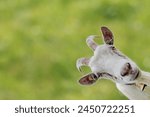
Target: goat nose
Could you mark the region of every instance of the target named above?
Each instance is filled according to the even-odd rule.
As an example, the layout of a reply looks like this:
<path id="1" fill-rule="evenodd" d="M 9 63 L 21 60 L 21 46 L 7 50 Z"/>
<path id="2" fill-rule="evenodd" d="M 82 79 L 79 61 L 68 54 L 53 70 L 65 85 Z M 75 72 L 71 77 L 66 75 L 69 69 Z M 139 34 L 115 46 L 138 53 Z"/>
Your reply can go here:
<path id="1" fill-rule="evenodd" d="M 132 68 L 130 63 L 126 63 L 126 69 L 130 70 Z"/>

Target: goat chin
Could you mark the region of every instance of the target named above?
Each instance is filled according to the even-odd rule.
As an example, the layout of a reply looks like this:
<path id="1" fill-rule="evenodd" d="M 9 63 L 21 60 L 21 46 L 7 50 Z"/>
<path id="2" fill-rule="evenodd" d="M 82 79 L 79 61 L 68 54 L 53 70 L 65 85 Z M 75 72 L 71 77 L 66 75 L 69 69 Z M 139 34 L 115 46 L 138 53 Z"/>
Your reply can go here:
<path id="1" fill-rule="evenodd" d="M 149 100 L 150 98 L 150 73 L 143 71 L 141 71 L 141 76 L 138 78 L 137 83 L 143 83 L 147 85 L 146 87 L 143 91 L 139 89 L 136 85 L 127 85 L 116 83 L 117 88 L 129 99 L 134 100 Z"/>

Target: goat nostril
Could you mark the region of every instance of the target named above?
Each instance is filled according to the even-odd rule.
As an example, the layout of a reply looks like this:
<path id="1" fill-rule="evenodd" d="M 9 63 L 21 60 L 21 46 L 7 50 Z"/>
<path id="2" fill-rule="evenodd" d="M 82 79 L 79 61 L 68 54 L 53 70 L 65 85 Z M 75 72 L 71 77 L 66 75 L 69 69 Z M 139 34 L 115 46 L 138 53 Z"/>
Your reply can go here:
<path id="1" fill-rule="evenodd" d="M 127 69 L 131 69 L 131 67 L 130 63 L 126 63 L 126 67 Z"/>
<path id="2" fill-rule="evenodd" d="M 129 74 L 130 72 L 131 74 L 131 70 L 132 68 L 130 64 L 131 63 L 126 63 L 122 71 L 121 72 L 121 76 L 125 76 Z"/>
<path id="3" fill-rule="evenodd" d="M 125 76 L 129 73 L 126 72 L 122 72 L 121 75 L 122 76 L 124 77 Z"/>
<path id="4" fill-rule="evenodd" d="M 129 70 L 125 69 L 123 69 L 122 73 L 121 71 L 121 76 L 123 76 L 123 77 L 129 74 Z"/>

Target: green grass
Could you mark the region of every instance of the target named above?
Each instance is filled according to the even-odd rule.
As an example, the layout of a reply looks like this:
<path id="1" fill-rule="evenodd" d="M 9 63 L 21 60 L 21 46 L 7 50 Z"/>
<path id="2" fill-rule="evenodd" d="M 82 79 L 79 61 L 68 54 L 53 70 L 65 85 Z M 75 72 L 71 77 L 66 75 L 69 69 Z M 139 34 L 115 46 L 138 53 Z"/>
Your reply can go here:
<path id="1" fill-rule="evenodd" d="M 147 0 L 140 1 L 134 0 L 128 0 L 124 1 L 116 0 L 67 0 L 0 0 L 0 99 L 128 99 L 120 93 L 112 82 L 107 80 L 101 80 L 95 85 L 87 87 L 79 85 L 77 81 L 84 74 L 91 71 L 87 68 L 83 68 L 86 72 L 80 74 L 75 67 L 75 63 L 77 58 L 85 56 L 92 56 L 92 51 L 87 46 L 85 42 L 86 37 L 93 34 L 100 35 L 99 28 L 104 25 L 109 27 L 114 32 L 115 38 L 115 45 L 122 51 L 131 58 L 143 69 L 150 72 L 150 46 L 149 48 L 150 40 L 150 17 L 149 13 L 150 7 L 149 8 L 150 2 Z M 102 40 L 98 40 L 98 43 L 102 43 Z"/>

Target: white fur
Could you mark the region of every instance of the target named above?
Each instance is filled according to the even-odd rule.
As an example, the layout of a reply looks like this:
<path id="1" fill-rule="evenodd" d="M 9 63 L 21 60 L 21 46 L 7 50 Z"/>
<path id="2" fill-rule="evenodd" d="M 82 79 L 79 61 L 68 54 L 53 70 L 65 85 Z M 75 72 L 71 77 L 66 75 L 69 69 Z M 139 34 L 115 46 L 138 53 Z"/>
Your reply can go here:
<path id="1" fill-rule="evenodd" d="M 136 76 L 130 75 L 126 77 L 122 77 L 120 74 L 122 67 L 125 63 L 130 63 L 135 71 L 137 71 L 139 69 L 137 65 L 132 61 L 126 57 L 125 58 L 120 56 L 119 56 L 113 52 L 110 48 L 112 46 L 108 45 L 105 44 L 103 45 L 98 46 L 94 52 L 94 56 L 92 56 L 90 61 L 89 63 L 89 67 L 90 67 L 92 72 L 95 73 L 102 72 L 106 72 L 112 75 L 117 77 L 118 79 L 115 81 L 122 84 L 126 84 L 136 82 L 132 79 Z M 117 51 L 121 54 L 122 53 L 117 50 L 115 51 Z"/>
<path id="2" fill-rule="evenodd" d="M 127 57 L 121 57 L 116 54 L 115 55 L 109 47 L 111 46 L 105 44 L 103 45 L 98 46 L 94 52 L 94 56 L 91 57 L 91 61 L 89 63 L 90 68 L 93 73 L 103 72 L 107 72 L 117 77 L 118 78 L 115 82 L 118 89 L 126 96 L 130 99 L 150 99 L 150 90 L 147 91 L 149 92 L 143 91 L 138 87 L 135 85 L 127 85 L 125 84 L 136 83 L 143 83 L 149 86 L 150 86 L 150 73 L 146 72 L 143 71 L 139 69 L 137 65 L 131 60 Z M 120 74 L 122 67 L 126 62 L 129 62 L 132 66 L 135 71 L 138 69 L 140 72 L 140 73 L 139 77 L 135 80 L 132 79 L 136 76 L 132 76 L 132 75 L 126 77 L 122 77 Z"/>
<path id="3" fill-rule="evenodd" d="M 137 87 L 134 85 L 125 85 L 117 83 L 116 84 L 116 85 L 119 90 L 120 91 L 127 97 L 129 98 L 127 99 L 136 100 L 146 100 L 150 99 L 150 95 L 144 91 L 142 91 Z"/>

